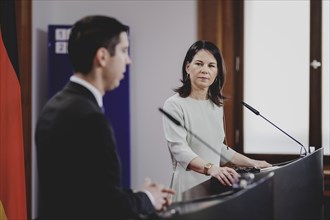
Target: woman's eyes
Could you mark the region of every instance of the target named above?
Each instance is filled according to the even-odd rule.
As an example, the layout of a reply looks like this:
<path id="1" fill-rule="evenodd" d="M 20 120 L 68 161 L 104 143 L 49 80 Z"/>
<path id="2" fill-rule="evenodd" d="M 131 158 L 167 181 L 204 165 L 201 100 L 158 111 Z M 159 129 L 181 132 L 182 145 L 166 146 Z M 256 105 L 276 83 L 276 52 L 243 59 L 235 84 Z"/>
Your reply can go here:
<path id="1" fill-rule="evenodd" d="M 203 66 L 203 63 L 195 63 L 195 65 L 199 66 Z M 208 67 L 213 68 L 217 67 L 216 66 L 212 64 L 210 65 L 208 65 Z"/>

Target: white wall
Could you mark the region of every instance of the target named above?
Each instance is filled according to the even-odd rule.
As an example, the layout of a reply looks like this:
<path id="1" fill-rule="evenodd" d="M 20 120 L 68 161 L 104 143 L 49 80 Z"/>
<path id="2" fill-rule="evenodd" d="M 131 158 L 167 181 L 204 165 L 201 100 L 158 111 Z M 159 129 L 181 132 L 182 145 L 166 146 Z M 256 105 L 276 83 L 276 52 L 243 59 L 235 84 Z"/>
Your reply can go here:
<path id="1" fill-rule="evenodd" d="M 171 170 L 170 158 L 163 134 L 161 116 L 158 110 L 163 104 L 166 98 L 173 94 L 172 89 L 180 85 L 181 71 L 181 64 L 187 50 L 191 44 L 197 40 L 197 5 L 195 0 L 183 1 L 140 1 L 136 0 L 128 1 L 63 1 L 41 1 L 33 0 L 32 7 L 33 16 L 32 25 L 32 71 L 32 95 L 33 99 L 32 110 L 33 135 L 34 135 L 35 123 L 41 108 L 47 100 L 47 30 L 49 24 L 72 24 L 81 17 L 92 14 L 101 14 L 115 17 L 122 22 L 130 27 L 131 56 L 133 61 L 130 71 L 131 138 L 131 184 L 134 189 L 141 186 L 145 177 L 149 177 L 168 186 L 170 180 Z M 37 197 L 35 193 L 37 186 L 35 174 L 33 173 L 33 205 L 32 216 L 36 217 L 36 208 L 35 204 Z M 32 158 L 35 164 L 35 152 Z"/>

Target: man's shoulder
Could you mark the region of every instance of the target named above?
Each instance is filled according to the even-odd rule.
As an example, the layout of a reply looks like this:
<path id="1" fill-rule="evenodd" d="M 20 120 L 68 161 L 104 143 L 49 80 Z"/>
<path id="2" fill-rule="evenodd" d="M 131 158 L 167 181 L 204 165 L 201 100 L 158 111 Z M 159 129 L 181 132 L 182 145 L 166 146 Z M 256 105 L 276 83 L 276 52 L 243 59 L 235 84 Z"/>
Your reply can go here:
<path id="1" fill-rule="evenodd" d="M 65 114 L 75 114 L 75 115 L 94 112 L 98 112 L 101 110 L 100 109 L 95 100 L 94 100 L 90 97 L 80 93 L 74 92 L 71 91 L 66 88 L 63 89 L 56 94 L 48 101 L 44 107 L 43 112 L 47 114 L 47 113 L 55 111 L 56 112 L 61 112 Z"/>

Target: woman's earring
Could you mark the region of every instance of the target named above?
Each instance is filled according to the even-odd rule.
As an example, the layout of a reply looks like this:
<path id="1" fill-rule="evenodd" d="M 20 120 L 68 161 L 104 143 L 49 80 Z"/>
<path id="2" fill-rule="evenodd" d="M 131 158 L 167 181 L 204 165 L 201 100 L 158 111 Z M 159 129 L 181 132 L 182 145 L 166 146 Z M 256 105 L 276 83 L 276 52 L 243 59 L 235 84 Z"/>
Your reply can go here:
<path id="1" fill-rule="evenodd" d="M 217 83 L 218 79 L 217 77 L 216 77 L 213 83 L 212 84 L 212 85 Z"/>
<path id="2" fill-rule="evenodd" d="M 187 74 L 185 79 L 185 83 L 189 78 L 189 74 Z"/>

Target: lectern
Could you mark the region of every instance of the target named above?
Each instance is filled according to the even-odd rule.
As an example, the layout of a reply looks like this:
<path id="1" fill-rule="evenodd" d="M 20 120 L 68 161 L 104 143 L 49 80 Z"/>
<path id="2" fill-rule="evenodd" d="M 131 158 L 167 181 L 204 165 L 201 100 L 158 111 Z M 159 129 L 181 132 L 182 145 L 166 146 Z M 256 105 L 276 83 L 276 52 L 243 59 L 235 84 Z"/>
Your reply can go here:
<path id="1" fill-rule="evenodd" d="M 190 220 L 197 219 L 195 220 L 206 219 L 258 219 L 262 220 L 267 219 L 272 219 L 273 215 L 273 179 L 274 173 L 270 172 L 252 183 L 245 188 L 236 190 L 232 190 L 217 194 L 213 194 L 212 190 L 207 191 L 203 188 L 206 185 L 212 186 L 212 180 L 208 180 L 201 185 L 195 187 L 190 190 L 197 190 L 202 187 L 204 193 L 211 195 L 194 199 L 190 201 L 176 203 L 169 207 L 166 212 L 161 213 L 159 217 L 167 219 L 176 219 L 180 220 L 185 219 Z"/>
<path id="2" fill-rule="evenodd" d="M 165 211 L 159 214 L 157 217 L 167 219 L 252 219 L 270 219 L 279 220 L 288 219 L 292 220 L 311 219 L 323 219 L 323 202 L 324 198 L 323 171 L 323 147 L 308 155 L 286 163 L 282 166 L 278 166 L 269 170 L 265 169 L 255 176 L 254 181 L 244 189 L 236 190 L 233 188 L 225 188 L 210 179 L 195 187 L 191 188 L 187 194 L 188 201 L 184 202 L 174 203 Z"/>

